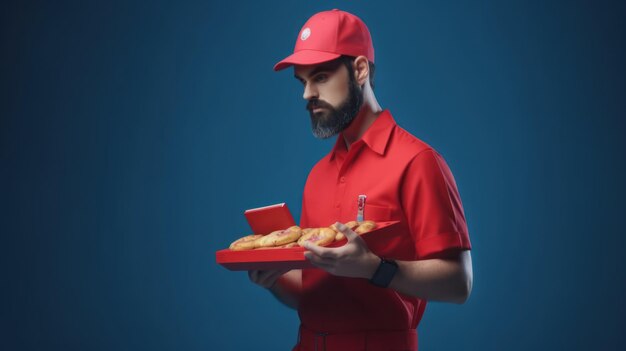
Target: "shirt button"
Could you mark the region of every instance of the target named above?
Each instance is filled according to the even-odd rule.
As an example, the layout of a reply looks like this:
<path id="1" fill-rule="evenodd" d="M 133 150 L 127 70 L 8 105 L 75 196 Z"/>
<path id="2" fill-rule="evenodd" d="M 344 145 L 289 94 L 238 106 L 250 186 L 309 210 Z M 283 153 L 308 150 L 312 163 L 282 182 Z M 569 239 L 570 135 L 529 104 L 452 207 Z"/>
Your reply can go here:
<path id="1" fill-rule="evenodd" d="M 341 177 L 340 180 L 341 183 L 345 183 L 346 179 L 345 177 Z"/>

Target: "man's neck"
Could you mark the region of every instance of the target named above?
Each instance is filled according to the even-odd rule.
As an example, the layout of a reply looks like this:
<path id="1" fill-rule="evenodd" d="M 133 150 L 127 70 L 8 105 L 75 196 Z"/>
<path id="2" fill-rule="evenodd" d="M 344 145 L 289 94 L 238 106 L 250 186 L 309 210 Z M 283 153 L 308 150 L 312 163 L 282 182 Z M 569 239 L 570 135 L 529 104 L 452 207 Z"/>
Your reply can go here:
<path id="1" fill-rule="evenodd" d="M 342 135 L 348 151 L 354 142 L 360 139 L 367 130 L 374 122 L 382 110 L 375 99 L 366 99 L 361 109 L 349 127 L 344 130 Z"/>

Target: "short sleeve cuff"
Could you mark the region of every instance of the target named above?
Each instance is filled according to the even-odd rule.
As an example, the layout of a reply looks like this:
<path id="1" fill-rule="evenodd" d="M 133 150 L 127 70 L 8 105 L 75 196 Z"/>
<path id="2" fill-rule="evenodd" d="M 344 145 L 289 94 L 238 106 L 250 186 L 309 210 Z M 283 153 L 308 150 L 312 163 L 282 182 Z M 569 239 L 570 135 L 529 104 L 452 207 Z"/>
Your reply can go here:
<path id="1" fill-rule="evenodd" d="M 453 232 L 448 232 L 429 236 L 424 238 L 416 243 L 416 251 L 419 259 L 428 258 L 433 258 L 448 251 L 461 250 L 471 250 L 471 244 L 467 233 Z"/>

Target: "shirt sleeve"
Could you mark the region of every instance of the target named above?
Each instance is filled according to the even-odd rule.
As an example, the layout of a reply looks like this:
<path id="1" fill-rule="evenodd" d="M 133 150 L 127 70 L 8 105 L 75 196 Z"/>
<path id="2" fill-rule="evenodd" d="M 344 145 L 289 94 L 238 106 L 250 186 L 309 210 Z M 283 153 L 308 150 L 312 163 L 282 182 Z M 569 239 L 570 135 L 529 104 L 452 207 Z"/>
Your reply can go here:
<path id="1" fill-rule="evenodd" d="M 443 157 L 434 150 L 428 149 L 417 154 L 408 165 L 403 181 L 401 194 L 403 210 L 408 221 L 409 227 L 415 246 L 418 258 L 434 258 L 453 250 L 460 250 L 471 249 L 466 221 L 461 201 L 454 178 Z"/>

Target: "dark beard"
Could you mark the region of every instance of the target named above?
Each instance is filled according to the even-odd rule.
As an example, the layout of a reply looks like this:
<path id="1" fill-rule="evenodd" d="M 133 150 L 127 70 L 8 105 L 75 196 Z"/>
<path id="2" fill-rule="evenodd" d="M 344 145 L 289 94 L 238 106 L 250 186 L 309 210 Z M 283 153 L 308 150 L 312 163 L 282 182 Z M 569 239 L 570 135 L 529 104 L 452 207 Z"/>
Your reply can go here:
<path id="1" fill-rule="evenodd" d="M 349 95 L 339 107 L 335 109 L 332 105 L 322 100 L 314 99 L 309 101 L 306 107 L 310 114 L 312 129 L 314 136 L 321 139 L 326 139 L 338 134 L 347 128 L 358 114 L 363 104 L 363 92 L 358 86 L 354 77 L 350 75 L 349 84 Z M 316 107 L 323 107 L 326 111 L 314 113 L 311 111 Z"/>

